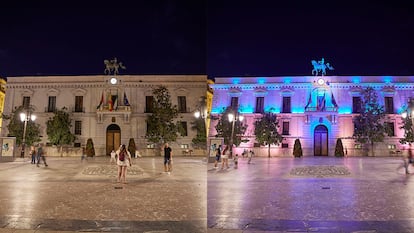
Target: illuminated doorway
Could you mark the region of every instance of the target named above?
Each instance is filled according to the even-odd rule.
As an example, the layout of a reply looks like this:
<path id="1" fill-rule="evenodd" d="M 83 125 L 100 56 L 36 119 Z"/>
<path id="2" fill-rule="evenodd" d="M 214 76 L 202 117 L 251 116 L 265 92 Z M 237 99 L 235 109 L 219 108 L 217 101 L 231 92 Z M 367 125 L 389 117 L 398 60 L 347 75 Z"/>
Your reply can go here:
<path id="1" fill-rule="evenodd" d="M 121 131 L 119 126 L 115 124 L 112 124 L 108 126 L 106 132 L 106 154 L 109 155 L 112 150 L 115 150 L 116 151 L 119 147 L 121 143 Z"/>
<path id="2" fill-rule="evenodd" d="M 328 130 L 326 126 L 322 125 L 318 125 L 315 129 L 314 134 L 314 156 L 328 156 Z"/>

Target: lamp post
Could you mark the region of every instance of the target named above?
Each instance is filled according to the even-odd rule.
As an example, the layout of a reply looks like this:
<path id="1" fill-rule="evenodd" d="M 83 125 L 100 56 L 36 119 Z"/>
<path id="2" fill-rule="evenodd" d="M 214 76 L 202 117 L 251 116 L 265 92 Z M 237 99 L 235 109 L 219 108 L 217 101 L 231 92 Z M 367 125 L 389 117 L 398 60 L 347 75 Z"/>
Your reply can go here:
<path id="1" fill-rule="evenodd" d="M 36 116 L 31 114 L 32 113 L 28 111 L 27 113 L 20 113 L 20 119 L 23 123 L 24 122 L 23 136 L 22 145 L 21 158 L 24 158 L 25 153 L 26 139 L 27 124 L 29 120 L 30 120 L 34 121 L 36 118 Z"/>
<path id="2" fill-rule="evenodd" d="M 244 117 L 245 116 L 241 115 L 237 110 L 236 113 L 237 114 L 229 113 L 228 115 L 228 119 L 230 123 L 232 123 L 231 133 L 230 142 L 229 141 L 230 147 L 230 156 L 234 155 L 233 154 L 233 150 L 232 152 L 233 146 L 233 141 L 234 133 L 235 123 L 238 119 L 238 121 L 243 121 Z"/>

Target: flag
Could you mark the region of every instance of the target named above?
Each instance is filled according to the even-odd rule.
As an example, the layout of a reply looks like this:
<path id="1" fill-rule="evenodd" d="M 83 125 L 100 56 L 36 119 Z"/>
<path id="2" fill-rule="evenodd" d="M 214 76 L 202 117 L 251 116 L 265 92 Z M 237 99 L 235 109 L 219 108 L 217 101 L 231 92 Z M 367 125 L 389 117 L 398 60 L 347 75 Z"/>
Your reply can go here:
<path id="1" fill-rule="evenodd" d="M 108 97 L 108 101 L 109 111 L 112 111 L 113 109 L 113 105 L 112 96 L 109 92 Z"/>
<path id="2" fill-rule="evenodd" d="M 320 111 L 324 111 L 325 109 L 325 92 L 323 96 L 318 96 L 318 101 L 317 105 L 318 103 L 317 110 Z"/>
<path id="3" fill-rule="evenodd" d="M 337 108 L 338 106 L 334 97 L 333 92 L 331 95 L 331 101 L 334 107 Z"/>
<path id="4" fill-rule="evenodd" d="M 313 93 L 310 93 L 307 104 L 305 107 L 306 110 L 308 107 L 312 102 L 311 94 Z"/>
<path id="5" fill-rule="evenodd" d="M 118 95 L 113 95 L 112 98 L 113 105 L 113 109 L 116 110 L 118 109 Z"/>
<path id="6" fill-rule="evenodd" d="M 130 106 L 130 105 L 125 92 L 124 93 L 124 106 Z"/>
<path id="7" fill-rule="evenodd" d="M 99 109 L 102 105 L 104 101 L 104 95 L 102 91 L 101 99 L 99 105 L 98 104 L 97 109 Z"/>

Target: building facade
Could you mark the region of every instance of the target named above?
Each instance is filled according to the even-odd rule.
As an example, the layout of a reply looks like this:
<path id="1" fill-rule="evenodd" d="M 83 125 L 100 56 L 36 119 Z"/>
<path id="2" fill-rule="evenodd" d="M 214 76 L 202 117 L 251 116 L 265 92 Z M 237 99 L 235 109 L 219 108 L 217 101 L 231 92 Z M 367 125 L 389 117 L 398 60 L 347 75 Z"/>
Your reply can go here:
<path id="1" fill-rule="evenodd" d="M 176 142 L 169 142 L 177 155 L 192 149 L 192 139 L 196 136 L 196 132 L 191 128 L 191 124 L 194 120 L 194 112 L 200 98 L 206 96 L 206 76 L 202 75 L 95 75 L 93 76 L 65 76 L 7 77 L 7 84 L 4 113 L 9 114 L 19 106 L 32 106 L 37 117 L 36 122 L 41 125 L 42 142 L 47 144 L 46 121 L 53 116 L 53 111 L 66 107 L 71 114 L 73 132 L 76 136 L 75 147 L 85 145 L 88 138 L 92 138 L 94 144 L 96 155 L 107 155 L 113 148 L 117 149 L 121 143 L 128 145 L 129 139 L 133 138 L 141 154 L 149 156 L 160 154 L 159 148 L 146 140 L 146 117 L 151 114 L 151 107 L 153 98 L 152 89 L 162 85 L 170 91 L 172 105 L 177 105 L 179 112 L 179 120 L 184 127 L 185 135 L 179 136 Z M 6 120 L 3 124 L 2 136 L 8 136 L 7 121 Z M 194 151 L 195 155 L 203 155 L 202 151 Z"/>
<path id="2" fill-rule="evenodd" d="M 383 143 L 375 143 L 375 156 L 387 156 L 406 151 L 409 145 L 402 145 L 399 141 L 404 135 L 404 130 L 400 128 L 402 124 L 402 118 L 401 113 L 407 109 L 407 103 L 414 95 L 414 76 L 302 76 L 298 77 L 231 77 L 215 78 L 215 83 L 210 85 L 214 92 L 212 111 L 212 116 L 220 117 L 227 106 L 237 106 L 238 112 L 244 116 L 244 122 L 249 126 L 243 136 L 249 142 L 241 143 L 235 153 L 240 153 L 245 149 L 253 149 L 256 155 L 267 155 L 267 148 L 261 147 L 255 142 L 254 127 L 254 122 L 261 117 L 263 112 L 276 112 L 283 140 L 280 145 L 271 145 L 271 156 L 292 156 L 295 139 L 300 139 L 303 150 L 304 156 L 333 156 L 337 139 L 341 137 L 347 156 L 354 156 L 369 155 L 366 146 L 356 142 L 353 138 L 354 129 L 353 118 L 358 115 L 361 110 L 361 101 L 363 89 L 371 86 L 378 94 L 379 104 L 383 106 L 386 114 L 385 121 L 393 130 Z M 214 138 L 216 134 L 215 127 L 217 120 L 211 122 L 209 138 Z"/>
<path id="3" fill-rule="evenodd" d="M 6 83 L 6 79 L 5 81 L 4 79 L 0 77 L 0 114 L 4 113 L 3 112 L 5 99 Z M 2 130 L 2 121 L 3 121 L 2 117 L 0 117 L 0 133 Z"/>

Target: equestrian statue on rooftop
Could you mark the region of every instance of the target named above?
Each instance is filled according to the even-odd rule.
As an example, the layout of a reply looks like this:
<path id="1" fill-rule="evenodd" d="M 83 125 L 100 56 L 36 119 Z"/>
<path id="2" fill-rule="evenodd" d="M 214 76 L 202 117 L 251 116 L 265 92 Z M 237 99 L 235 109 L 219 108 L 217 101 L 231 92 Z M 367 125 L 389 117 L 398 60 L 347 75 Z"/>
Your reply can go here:
<path id="1" fill-rule="evenodd" d="M 317 61 L 313 60 L 311 62 L 313 66 L 314 67 L 312 71 L 312 75 L 313 75 L 317 76 L 320 72 L 321 77 L 322 76 L 326 75 L 326 69 L 333 70 L 335 69 L 328 63 L 325 64 L 324 58 L 323 57 L 321 61 Z"/>
<path id="2" fill-rule="evenodd" d="M 104 71 L 104 74 L 112 75 L 111 74 L 115 75 L 119 74 L 119 68 L 123 69 L 127 69 L 126 68 L 122 63 L 123 62 L 118 62 L 117 58 L 115 57 L 114 59 L 110 60 L 104 60 L 104 63 L 106 67 Z"/>

